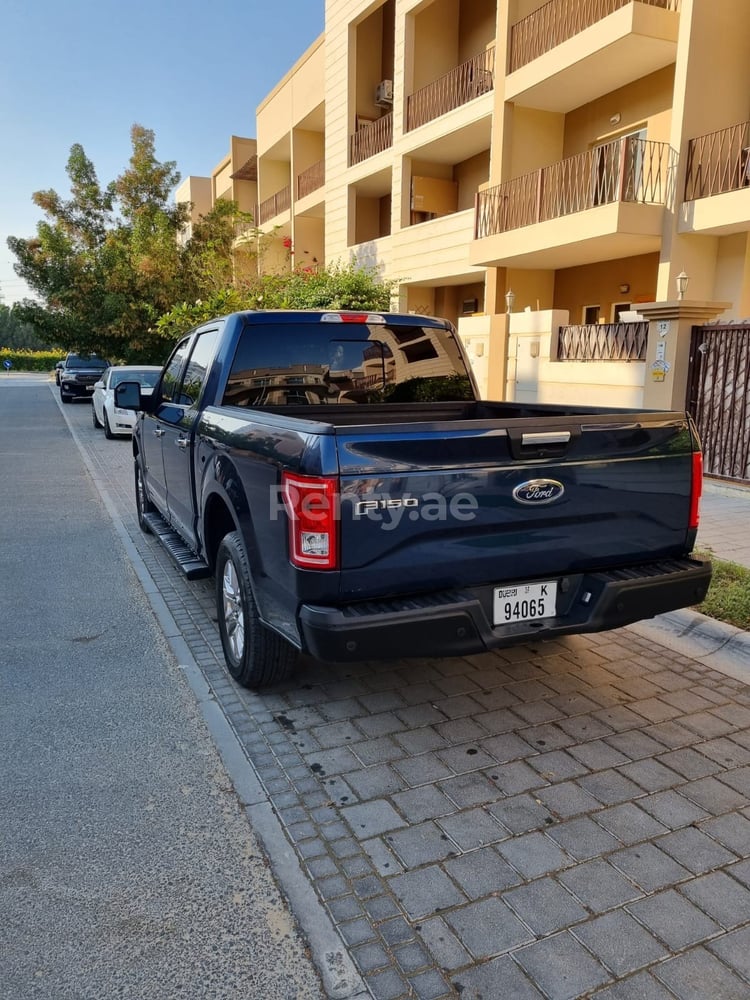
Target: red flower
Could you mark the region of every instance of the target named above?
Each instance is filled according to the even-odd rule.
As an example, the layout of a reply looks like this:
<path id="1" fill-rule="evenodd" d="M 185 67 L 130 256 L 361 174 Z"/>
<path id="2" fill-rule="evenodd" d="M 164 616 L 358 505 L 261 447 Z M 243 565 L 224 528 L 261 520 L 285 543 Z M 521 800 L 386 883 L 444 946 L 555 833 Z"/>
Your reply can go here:
<path id="1" fill-rule="evenodd" d="M 290 236 L 285 236 L 282 241 L 283 245 L 287 250 L 291 250 L 292 246 L 292 240 Z"/>

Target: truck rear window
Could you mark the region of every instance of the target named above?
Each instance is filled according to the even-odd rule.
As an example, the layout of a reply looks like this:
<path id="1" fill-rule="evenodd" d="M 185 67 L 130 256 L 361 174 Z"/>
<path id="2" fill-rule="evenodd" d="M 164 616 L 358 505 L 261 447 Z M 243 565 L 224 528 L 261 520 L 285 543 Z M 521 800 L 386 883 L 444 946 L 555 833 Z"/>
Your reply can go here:
<path id="1" fill-rule="evenodd" d="M 223 399 L 223 405 L 247 407 L 355 403 L 393 403 L 473 400 L 475 396 L 464 362 L 453 335 L 449 330 L 418 325 L 397 324 L 389 325 L 290 324 L 246 325 L 240 339 Z"/>

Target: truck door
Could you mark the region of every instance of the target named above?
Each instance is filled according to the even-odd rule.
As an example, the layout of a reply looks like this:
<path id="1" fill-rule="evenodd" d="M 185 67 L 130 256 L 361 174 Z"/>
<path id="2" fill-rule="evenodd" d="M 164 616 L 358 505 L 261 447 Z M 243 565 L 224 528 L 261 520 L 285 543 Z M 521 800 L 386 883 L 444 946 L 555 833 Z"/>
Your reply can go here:
<path id="1" fill-rule="evenodd" d="M 198 404 L 210 365 L 215 353 L 219 331 L 217 327 L 199 331 L 194 340 L 178 386 L 175 392 L 172 419 L 163 423 L 162 452 L 167 504 L 170 522 L 190 545 L 195 545 L 195 512 L 192 469 L 193 447 L 193 426 L 199 415 Z"/>
<path id="2" fill-rule="evenodd" d="M 168 512 L 166 483 L 162 453 L 162 443 L 167 428 L 173 424 L 180 410 L 175 402 L 174 398 L 180 384 L 190 344 L 189 336 L 178 344 L 166 366 L 160 382 L 154 391 L 158 396 L 158 403 L 154 411 L 144 415 L 141 442 L 142 469 L 150 497 L 165 517 Z"/>

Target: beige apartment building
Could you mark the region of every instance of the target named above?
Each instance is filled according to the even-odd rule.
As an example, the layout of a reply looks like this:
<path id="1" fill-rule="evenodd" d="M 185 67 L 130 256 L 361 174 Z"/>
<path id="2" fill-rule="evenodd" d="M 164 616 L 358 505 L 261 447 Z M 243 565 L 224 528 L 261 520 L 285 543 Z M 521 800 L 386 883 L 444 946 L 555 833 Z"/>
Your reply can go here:
<path id="1" fill-rule="evenodd" d="M 325 31 L 257 108 L 257 223 L 277 241 L 268 267 L 306 267 L 354 259 L 397 281 L 400 310 L 443 315 L 458 325 L 484 393 L 508 400 L 683 408 L 687 400 L 701 419 L 710 472 L 750 480 L 750 20 L 747 0 L 326 0 Z M 726 442 L 713 434 L 740 441 L 739 457 L 726 458 Z"/>

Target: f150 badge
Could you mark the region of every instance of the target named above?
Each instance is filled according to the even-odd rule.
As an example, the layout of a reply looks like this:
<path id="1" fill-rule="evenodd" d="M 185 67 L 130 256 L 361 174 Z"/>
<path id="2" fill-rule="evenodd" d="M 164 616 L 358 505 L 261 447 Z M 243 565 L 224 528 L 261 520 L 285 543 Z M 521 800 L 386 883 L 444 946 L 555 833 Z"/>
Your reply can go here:
<path id="1" fill-rule="evenodd" d="M 526 505 L 543 505 L 552 503 L 563 497 L 565 490 L 563 484 L 558 481 L 550 479 L 537 479 L 524 482 L 514 488 L 512 495 L 516 502 Z"/>

